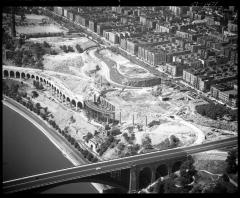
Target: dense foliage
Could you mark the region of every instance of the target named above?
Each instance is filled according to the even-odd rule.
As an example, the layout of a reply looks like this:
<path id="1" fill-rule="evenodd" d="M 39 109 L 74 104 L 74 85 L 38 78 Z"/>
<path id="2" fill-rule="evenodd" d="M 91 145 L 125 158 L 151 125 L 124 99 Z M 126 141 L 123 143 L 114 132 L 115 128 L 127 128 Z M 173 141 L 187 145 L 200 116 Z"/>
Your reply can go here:
<path id="1" fill-rule="evenodd" d="M 203 116 L 206 116 L 210 118 L 215 120 L 219 118 L 223 118 L 224 115 L 229 115 L 231 118 L 231 120 L 236 121 L 238 116 L 237 115 L 237 110 L 232 110 L 228 108 L 223 105 L 219 104 L 209 103 L 210 104 L 205 104 L 196 106 L 196 111 Z"/>
<path id="2" fill-rule="evenodd" d="M 236 161 L 237 157 L 237 150 L 232 150 L 228 152 L 228 155 L 226 160 L 227 164 L 226 171 L 227 173 L 231 173 L 235 174 L 237 172 L 238 168 Z"/>
<path id="3" fill-rule="evenodd" d="M 36 87 L 34 88 L 41 90 L 45 88 L 43 86 L 42 83 L 39 82 L 34 80 L 33 83 L 33 85 Z"/>

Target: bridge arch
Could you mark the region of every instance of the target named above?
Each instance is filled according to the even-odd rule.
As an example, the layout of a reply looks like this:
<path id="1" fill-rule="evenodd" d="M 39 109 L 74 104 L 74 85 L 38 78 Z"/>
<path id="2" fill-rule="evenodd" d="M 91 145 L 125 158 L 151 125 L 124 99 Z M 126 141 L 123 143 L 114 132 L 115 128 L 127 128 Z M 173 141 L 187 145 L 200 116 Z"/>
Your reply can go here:
<path id="1" fill-rule="evenodd" d="M 30 74 L 28 72 L 27 75 L 26 75 L 28 79 L 30 78 Z"/>
<path id="2" fill-rule="evenodd" d="M 17 71 L 16 74 L 16 78 L 20 78 L 20 72 Z"/>
<path id="3" fill-rule="evenodd" d="M 53 183 L 47 186 L 43 186 L 36 189 L 29 190 L 28 192 L 29 192 L 33 191 L 34 193 L 38 192 L 38 193 L 47 191 L 48 190 L 53 188 L 57 188 L 59 186 L 71 184 L 85 182 L 98 183 L 108 185 L 114 187 L 116 187 L 120 189 L 125 193 L 129 192 L 128 191 L 128 188 L 122 185 L 118 182 L 110 178 L 103 179 L 92 177 L 91 176 L 86 178 L 75 179 L 71 181 L 63 181 L 60 183 Z"/>
<path id="4" fill-rule="evenodd" d="M 31 78 L 34 79 L 36 77 L 33 75 L 31 75 Z"/>
<path id="5" fill-rule="evenodd" d="M 75 107 L 76 107 L 76 101 L 73 99 L 72 98 L 71 104 Z"/>
<path id="6" fill-rule="evenodd" d="M 70 102 L 70 98 L 68 96 L 66 99 L 69 104 Z"/>
<path id="7" fill-rule="evenodd" d="M 9 77 L 9 74 L 8 70 L 4 70 L 4 77 Z"/>
<path id="8" fill-rule="evenodd" d="M 150 168 L 148 167 L 146 167 L 142 169 L 139 174 L 139 189 L 141 189 L 147 187 L 151 182 L 152 172 Z"/>
<path id="9" fill-rule="evenodd" d="M 81 102 L 79 100 L 77 103 L 77 107 L 81 109 L 83 108 L 83 106 Z"/>
<path id="10" fill-rule="evenodd" d="M 47 84 L 45 79 L 43 79 L 43 81 L 46 85 Z"/>
<path id="11" fill-rule="evenodd" d="M 12 71 L 10 71 L 10 78 L 14 78 L 14 72 Z"/>
<path id="12" fill-rule="evenodd" d="M 166 164 L 162 164 L 158 166 L 156 170 L 156 174 L 155 172 L 156 177 L 154 178 L 158 179 L 159 177 L 163 177 L 167 175 L 168 175 L 168 168 Z"/>
<path id="13" fill-rule="evenodd" d="M 39 81 L 39 77 L 37 76 L 36 75 L 36 80 Z"/>
<path id="14" fill-rule="evenodd" d="M 25 78 L 25 73 L 23 71 L 21 74 L 22 79 L 23 78 Z"/>
<path id="15" fill-rule="evenodd" d="M 40 78 L 40 82 L 43 82 L 43 78 L 41 76 Z"/>
<path id="16" fill-rule="evenodd" d="M 172 167 L 172 171 L 173 173 L 179 170 L 182 164 L 182 161 L 178 161 L 174 163 Z"/>

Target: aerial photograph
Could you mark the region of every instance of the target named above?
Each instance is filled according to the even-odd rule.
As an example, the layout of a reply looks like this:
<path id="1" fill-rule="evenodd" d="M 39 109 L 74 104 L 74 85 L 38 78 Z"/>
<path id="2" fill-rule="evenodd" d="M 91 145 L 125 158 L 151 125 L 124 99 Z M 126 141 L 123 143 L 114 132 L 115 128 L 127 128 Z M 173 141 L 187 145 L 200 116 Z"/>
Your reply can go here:
<path id="1" fill-rule="evenodd" d="M 50 6 L 2 6 L 2 166 L 2 194 L 28 193 L 47 194 L 141 194 L 198 193 L 238 193 L 238 24 L 238 7 L 217 5 L 211 2 L 203 5 L 193 4 L 186 6 Z"/>

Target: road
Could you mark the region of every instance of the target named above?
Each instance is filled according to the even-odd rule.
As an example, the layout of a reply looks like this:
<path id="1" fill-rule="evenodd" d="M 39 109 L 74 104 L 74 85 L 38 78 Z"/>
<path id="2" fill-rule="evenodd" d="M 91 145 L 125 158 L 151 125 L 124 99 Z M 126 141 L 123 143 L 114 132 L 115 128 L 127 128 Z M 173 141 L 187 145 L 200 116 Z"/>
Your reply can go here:
<path id="1" fill-rule="evenodd" d="M 21 111 L 29 117 L 35 122 L 41 126 L 48 134 L 53 141 L 63 150 L 66 152 L 67 152 L 68 157 L 70 155 L 73 160 L 77 165 L 88 164 L 89 162 L 82 156 L 78 150 L 69 143 L 66 139 L 53 129 L 44 121 L 38 116 L 36 115 L 32 112 L 27 109 L 23 106 L 12 99 L 10 98 L 6 98 L 5 96 L 5 101 L 4 101 L 7 105 L 8 103 L 11 105 L 15 107 Z"/>
<path id="2" fill-rule="evenodd" d="M 238 137 L 233 137 L 235 138 L 230 138 L 199 145 L 182 148 L 178 148 L 144 154 L 133 156 L 112 160 L 90 164 L 51 172 L 32 176 L 13 180 L 9 181 L 3 182 L 3 192 L 15 192 L 24 190 L 34 188 L 41 186 L 64 182 L 65 181 L 70 181 L 74 179 L 81 178 L 94 175 L 123 169 L 130 168 L 133 166 L 141 164 L 153 163 L 160 160 L 162 161 L 172 159 L 179 157 L 184 156 L 195 153 L 203 152 L 209 150 L 217 149 L 229 146 L 238 144 Z"/>

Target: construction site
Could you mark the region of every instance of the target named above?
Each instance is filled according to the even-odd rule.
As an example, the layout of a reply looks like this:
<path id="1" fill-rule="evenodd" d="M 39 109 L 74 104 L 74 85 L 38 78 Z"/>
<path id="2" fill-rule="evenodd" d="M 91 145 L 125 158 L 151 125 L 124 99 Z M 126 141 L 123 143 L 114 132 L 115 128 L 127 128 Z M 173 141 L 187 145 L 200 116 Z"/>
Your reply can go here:
<path id="1" fill-rule="evenodd" d="M 56 54 L 45 54 L 43 57 L 44 70 L 38 72 L 48 76 L 76 94 L 81 96 L 89 105 L 91 116 L 87 115 L 85 111 L 75 112 L 61 105 L 58 101 L 53 99 L 48 90 L 43 91 L 44 96 L 40 96 L 34 100 L 49 108 L 60 127 L 69 127 L 69 133 L 77 139 L 83 141 L 83 138 L 88 132 L 94 134 L 96 130 L 103 128 L 108 125 L 119 129 L 121 133 L 115 137 L 121 143 L 127 146 L 129 145 L 121 135 L 126 132 L 129 136 L 134 132 L 135 138 L 132 144 L 137 144 L 141 146 L 147 135 L 150 138 L 153 149 L 164 149 L 160 144 L 173 135 L 179 139 L 179 146 L 187 146 L 237 135 L 237 122 L 213 120 L 202 116 L 197 113 L 195 109 L 196 105 L 208 103 L 199 97 L 192 97 L 190 91 L 180 89 L 179 86 L 157 76 L 146 69 L 132 62 L 123 56 L 112 51 L 107 46 L 102 46 L 86 37 L 81 34 L 68 34 L 64 33 L 62 36 L 50 37 L 31 38 L 26 41 L 30 42 L 39 43 L 47 42 Z M 43 17 L 27 16 L 29 23 L 41 23 L 46 20 L 47 25 L 59 25 Z M 117 145 L 114 147 L 108 148 L 102 157 L 104 159 L 109 159 L 118 157 L 117 152 Z M 105 119 L 99 119 L 103 114 L 104 111 L 108 110 L 111 105 L 112 119 L 112 121 L 118 121 L 116 126 L 106 115 Z M 229 125 L 232 130 L 230 131 L 220 127 L 220 122 L 224 122 L 225 127 Z M 21 30 L 17 28 L 17 32 L 28 31 L 28 26 L 21 26 Z M 72 124 L 69 120 L 72 116 L 78 120 Z M 66 52 L 62 46 L 71 47 L 71 51 Z M 35 33 L 42 31 L 35 28 Z M 98 102 L 97 98 L 105 99 Z M 80 45 L 82 51 L 77 50 Z M 53 28 L 51 32 L 57 32 Z"/>

